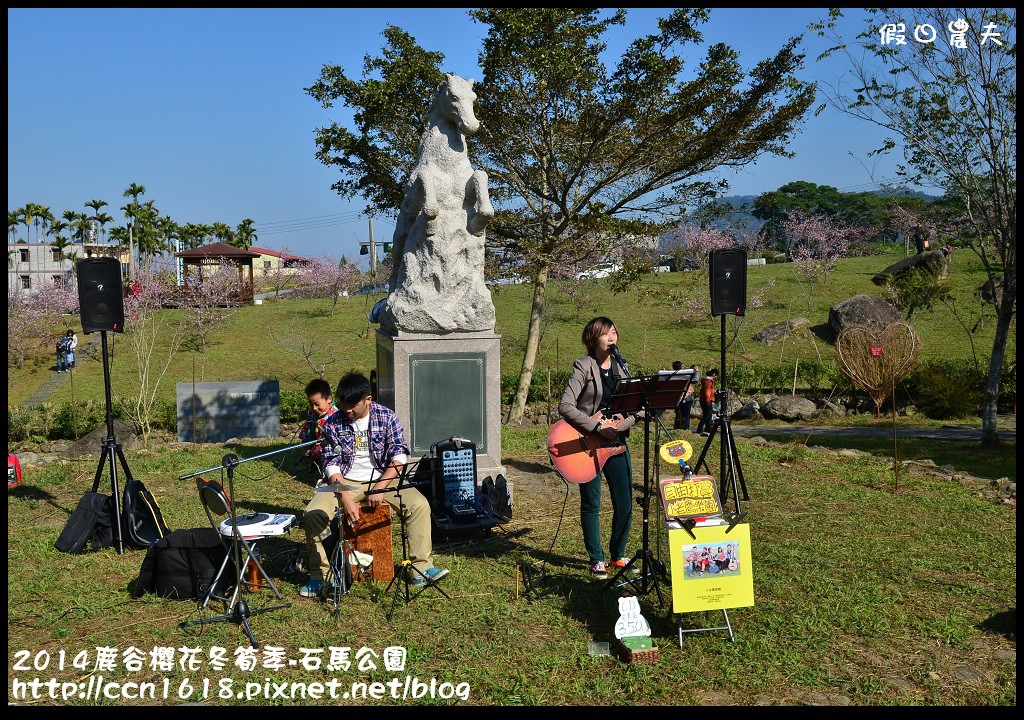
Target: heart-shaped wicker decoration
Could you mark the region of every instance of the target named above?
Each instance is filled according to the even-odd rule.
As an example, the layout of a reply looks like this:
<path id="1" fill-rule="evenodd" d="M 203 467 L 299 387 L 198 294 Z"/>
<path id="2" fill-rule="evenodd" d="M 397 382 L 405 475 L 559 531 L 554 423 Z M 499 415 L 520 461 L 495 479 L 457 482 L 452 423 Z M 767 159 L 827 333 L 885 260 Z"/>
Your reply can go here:
<path id="1" fill-rule="evenodd" d="M 851 381 L 870 395 L 877 407 L 881 406 L 896 381 L 908 375 L 914 368 L 920 356 L 920 343 L 912 328 L 904 322 L 889 325 L 880 331 L 864 326 L 854 326 L 844 329 L 836 339 L 835 350 L 838 364 Z"/>

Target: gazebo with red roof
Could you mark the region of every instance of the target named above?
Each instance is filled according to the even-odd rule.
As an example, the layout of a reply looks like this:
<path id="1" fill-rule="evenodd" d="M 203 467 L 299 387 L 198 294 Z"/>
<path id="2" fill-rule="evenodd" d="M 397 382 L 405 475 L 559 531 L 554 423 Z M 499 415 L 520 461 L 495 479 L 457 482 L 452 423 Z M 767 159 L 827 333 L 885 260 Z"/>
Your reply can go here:
<path id="1" fill-rule="evenodd" d="M 244 303 L 252 303 L 254 294 L 253 273 L 253 260 L 261 256 L 256 253 L 218 242 L 201 246 L 197 248 L 176 253 L 174 257 L 181 258 L 184 262 L 185 267 L 183 292 L 188 293 L 188 265 L 194 265 L 198 267 L 201 279 L 204 266 L 219 266 L 225 261 L 236 263 L 238 267 L 238 276 L 240 291 L 239 302 Z M 248 268 L 248 282 L 245 281 L 243 268 Z"/>

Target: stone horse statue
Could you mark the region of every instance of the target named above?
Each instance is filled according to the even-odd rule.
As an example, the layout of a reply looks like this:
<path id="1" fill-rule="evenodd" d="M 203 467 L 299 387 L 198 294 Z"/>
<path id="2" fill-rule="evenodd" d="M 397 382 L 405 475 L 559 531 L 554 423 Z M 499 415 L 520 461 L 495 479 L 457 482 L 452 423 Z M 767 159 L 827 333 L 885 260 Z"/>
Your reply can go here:
<path id="1" fill-rule="evenodd" d="M 494 213 L 488 196 L 486 172 L 472 169 L 467 155 L 466 136 L 473 136 L 481 127 L 472 107 L 476 98 L 473 82 L 447 73 L 435 93 L 428 115 L 428 125 L 420 140 L 417 161 L 405 186 L 393 240 L 393 267 L 388 284 L 389 295 L 373 319 L 396 331 L 441 334 L 462 331 L 494 331 L 495 314 L 490 292 L 483 281 L 485 230 Z"/>

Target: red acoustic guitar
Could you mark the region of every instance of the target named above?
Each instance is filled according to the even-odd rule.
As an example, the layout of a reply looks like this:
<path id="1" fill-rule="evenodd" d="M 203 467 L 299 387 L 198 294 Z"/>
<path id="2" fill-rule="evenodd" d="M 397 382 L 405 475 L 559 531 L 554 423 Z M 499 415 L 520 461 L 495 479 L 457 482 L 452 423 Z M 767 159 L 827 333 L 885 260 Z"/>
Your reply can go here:
<path id="1" fill-rule="evenodd" d="M 547 436 L 547 448 L 552 462 L 561 476 L 567 481 L 579 484 L 590 481 L 598 475 L 608 459 L 625 451 L 627 446 L 618 442 L 610 442 L 598 432 L 582 433 L 563 419 L 559 419 L 550 429 Z M 623 419 L 619 416 L 604 418 L 600 412 L 591 417 L 601 422 L 600 427 L 616 426 Z"/>

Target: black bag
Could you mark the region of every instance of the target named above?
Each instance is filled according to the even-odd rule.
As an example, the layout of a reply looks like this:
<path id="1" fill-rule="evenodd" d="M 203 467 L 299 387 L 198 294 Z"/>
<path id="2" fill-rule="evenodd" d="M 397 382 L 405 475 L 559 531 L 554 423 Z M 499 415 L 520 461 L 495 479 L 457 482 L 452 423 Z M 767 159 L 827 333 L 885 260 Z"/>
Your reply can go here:
<path id="1" fill-rule="evenodd" d="M 211 528 L 175 530 L 148 547 L 132 596 L 138 599 L 148 592 L 169 599 L 183 600 L 192 599 L 197 600 L 205 598 L 213 579 L 226 557 L 230 544 L 221 542 L 218 532 Z M 237 580 L 233 560 L 228 560 L 227 567 L 222 574 L 214 593 L 220 595 Z"/>
<path id="2" fill-rule="evenodd" d="M 55 548 L 62 552 L 75 554 L 114 546 L 114 528 L 113 524 L 114 512 L 112 496 L 88 491 L 82 497 L 55 543 Z"/>
<path id="3" fill-rule="evenodd" d="M 481 483 L 481 495 L 489 500 L 491 514 L 500 524 L 512 519 L 512 512 L 511 495 L 506 478 L 503 474 L 499 474 L 493 481 L 489 475 Z"/>
<path id="4" fill-rule="evenodd" d="M 132 479 L 125 486 L 122 504 L 122 514 L 124 521 L 124 543 L 138 549 L 147 549 L 169 533 L 156 500 L 141 481 Z"/>

